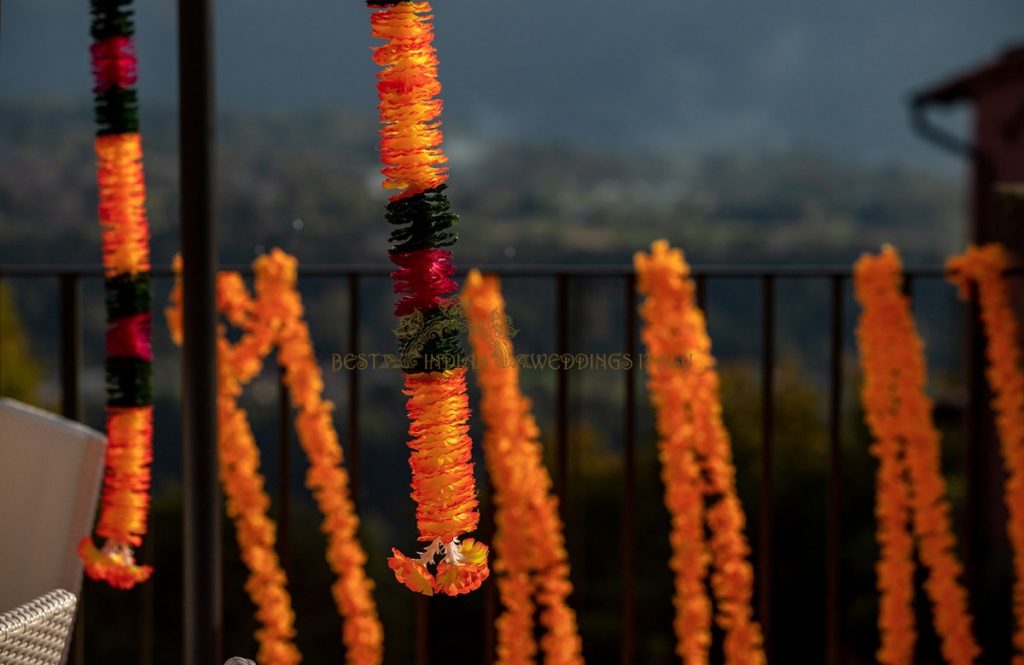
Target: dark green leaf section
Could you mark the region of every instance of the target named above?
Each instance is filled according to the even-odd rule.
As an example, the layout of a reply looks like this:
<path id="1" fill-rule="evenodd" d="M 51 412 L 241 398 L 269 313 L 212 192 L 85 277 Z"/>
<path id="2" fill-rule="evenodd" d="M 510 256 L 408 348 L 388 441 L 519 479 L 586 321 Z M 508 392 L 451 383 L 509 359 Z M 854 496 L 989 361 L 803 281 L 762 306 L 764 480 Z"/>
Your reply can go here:
<path id="1" fill-rule="evenodd" d="M 416 325 L 400 325 L 397 335 L 400 349 L 400 359 L 403 370 L 407 373 L 438 372 L 464 366 L 465 358 L 459 337 L 459 333 L 463 326 L 462 320 L 453 314 L 453 308 L 435 307 L 415 314 L 405 318 L 415 318 Z"/>
<path id="2" fill-rule="evenodd" d="M 106 306 L 108 321 L 131 315 L 148 312 L 151 310 L 151 301 L 150 280 L 148 272 L 134 275 L 125 274 L 105 279 L 105 294 Z"/>
<path id="3" fill-rule="evenodd" d="M 433 189 L 389 203 L 385 217 L 387 222 L 397 227 L 390 235 L 391 252 L 408 252 L 422 249 L 452 246 L 457 240 L 457 233 L 452 229 L 459 219 L 458 215 L 453 212 L 451 203 L 443 191 L 448 186 L 442 185 Z"/>
<path id="4" fill-rule="evenodd" d="M 117 86 L 113 86 L 108 89 L 95 95 L 94 101 L 95 107 L 95 118 L 97 125 L 97 135 L 107 135 L 131 133 L 137 133 L 139 129 L 139 114 L 137 92 L 133 89 L 124 89 Z"/>
<path id="5" fill-rule="evenodd" d="M 91 0 L 91 36 L 96 40 L 119 36 L 130 36 L 134 34 L 133 11 L 130 7 L 132 0 Z"/>
<path id="6" fill-rule="evenodd" d="M 152 404 L 151 383 L 151 377 L 152 371 L 150 362 L 135 358 L 112 358 L 108 357 L 105 364 L 106 372 L 107 396 L 107 405 L 111 407 L 133 407 L 148 406 Z"/>

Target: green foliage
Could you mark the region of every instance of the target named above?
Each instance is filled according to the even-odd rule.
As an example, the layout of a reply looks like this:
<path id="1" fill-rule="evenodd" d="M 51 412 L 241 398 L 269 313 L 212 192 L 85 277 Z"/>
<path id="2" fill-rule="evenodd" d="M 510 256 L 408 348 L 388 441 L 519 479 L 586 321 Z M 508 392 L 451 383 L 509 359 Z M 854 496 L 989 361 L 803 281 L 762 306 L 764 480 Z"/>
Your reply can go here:
<path id="1" fill-rule="evenodd" d="M 37 404 L 39 399 L 38 390 L 42 373 L 42 369 L 31 353 L 31 347 L 17 312 L 12 292 L 8 284 L 0 284 L 0 394 L 26 403 Z"/>

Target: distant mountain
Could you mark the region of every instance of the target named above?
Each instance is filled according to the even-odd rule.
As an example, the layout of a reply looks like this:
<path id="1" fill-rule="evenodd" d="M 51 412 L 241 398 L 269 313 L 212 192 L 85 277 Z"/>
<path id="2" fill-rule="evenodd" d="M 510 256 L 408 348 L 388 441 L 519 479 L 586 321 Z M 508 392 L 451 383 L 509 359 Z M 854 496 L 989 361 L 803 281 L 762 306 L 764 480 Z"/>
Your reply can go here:
<path id="1" fill-rule="evenodd" d="M 626 262 L 634 250 L 664 236 L 685 247 L 696 262 L 850 261 L 861 251 L 893 241 L 912 259 L 935 261 L 961 245 L 964 204 L 959 181 L 906 169 L 868 167 L 819 153 L 795 151 L 729 152 L 695 157 L 663 152 L 598 150 L 569 144 L 487 143 L 452 135 L 449 140 L 454 201 L 463 218 L 460 262 Z M 220 121 L 217 193 L 221 256 L 227 262 L 247 262 L 265 247 L 282 246 L 308 262 L 383 262 L 388 228 L 381 221 L 382 200 L 372 121 L 338 113 L 282 113 L 265 115 L 225 114 Z M 11 148 L 0 164 L 0 262 L 98 262 L 91 119 L 87 108 L 28 107 L 0 107 L 0 131 Z M 170 114 L 150 113 L 143 120 L 154 260 L 167 263 L 178 249 L 176 123 Z"/>

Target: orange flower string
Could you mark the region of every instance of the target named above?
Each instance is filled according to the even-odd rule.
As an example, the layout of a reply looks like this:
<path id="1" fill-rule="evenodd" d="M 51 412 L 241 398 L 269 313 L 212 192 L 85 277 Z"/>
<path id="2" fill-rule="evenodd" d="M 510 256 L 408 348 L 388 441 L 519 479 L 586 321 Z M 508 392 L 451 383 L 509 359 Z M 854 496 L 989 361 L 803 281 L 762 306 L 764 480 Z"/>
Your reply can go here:
<path id="1" fill-rule="evenodd" d="M 97 176 L 99 192 L 99 208 L 102 230 L 105 274 L 110 277 L 122 274 L 133 274 L 150 271 L 149 252 L 149 231 L 145 208 L 146 191 L 144 181 L 142 160 L 141 135 L 136 133 L 97 136 L 95 140 L 95 150 L 97 158 Z"/>
<path id="2" fill-rule="evenodd" d="M 749 548 L 744 535 L 745 517 L 735 489 L 735 474 L 728 435 L 723 426 L 718 396 L 719 384 L 703 314 L 695 305 L 694 287 L 681 251 L 670 249 L 666 241 L 656 241 L 650 254 L 638 253 L 635 258 L 639 291 L 646 296 L 641 311 L 645 323 L 643 338 L 648 351 L 649 390 L 656 412 L 666 505 L 672 517 L 670 565 L 675 574 L 677 654 L 689 665 L 707 663 L 710 644 L 711 605 L 704 586 L 709 566 L 713 567 L 710 583 L 717 605 L 716 621 L 725 631 L 724 654 L 727 665 L 759 665 L 765 663 L 760 626 L 752 617 L 753 570 L 748 560 Z M 705 523 L 711 538 L 704 540 Z"/>
<path id="3" fill-rule="evenodd" d="M 869 450 L 880 461 L 877 473 L 875 510 L 880 557 L 876 566 L 878 590 L 880 594 L 878 622 L 881 642 L 877 657 L 881 665 L 908 665 L 913 662 L 914 646 L 917 638 L 913 605 L 914 565 L 910 510 L 910 491 L 907 465 L 900 433 L 894 379 L 903 350 L 894 345 L 887 321 L 891 315 L 890 307 L 865 305 L 856 330 L 864 376 L 862 392 L 866 421 L 875 439 Z M 857 276 L 858 297 L 864 301 L 886 295 L 894 277 L 879 266 L 875 269 L 861 268 Z"/>
<path id="4" fill-rule="evenodd" d="M 133 548 L 141 545 L 141 537 L 146 531 L 146 518 L 149 507 L 148 493 L 150 478 L 149 465 L 152 460 L 152 448 L 142 443 L 152 440 L 152 407 L 132 408 L 107 407 L 107 435 L 106 468 L 100 516 L 96 528 L 97 535 L 107 539 L 102 549 L 96 548 L 91 538 L 82 538 L 78 548 L 86 573 L 93 579 L 105 581 L 114 588 L 129 589 L 148 579 L 152 572 L 152 567 L 135 563 Z"/>
<path id="5" fill-rule="evenodd" d="M 271 501 L 264 489 L 265 481 L 260 471 L 260 453 L 246 415 L 237 402 L 244 385 L 252 381 L 260 372 L 273 340 L 273 329 L 255 327 L 252 317 L 253 304 L 236 273 L 220 273 L 217 282 L 217 309 L 233 313 L 227 318 L 245 331 L 236 344 L 228 343 L 223 326 L 218 329 L 218 457 L 221 483 L 224 488 L 228 515 L 234 520 L 237 540 L 243 561 L 250 572 L 245 588 L 257 609 L 256 616 L 261 626 L 255 634 L 260 649 L 256 659 L 269 665 L 293 665 L 301 661 L 301 655 L 294 644 L 294 615 L 284 573 L 275 549 L 276 523 L 266 515 Z M 176 279 L 167 313 L 172 338 L 178 345 L 183 342 L 182 310 L 181 259 L 174 260 Z"/>
<path id="6" fill-rule="evenodd" d="M 377 85 L 380 121 L 380 149 L 385 189 L 397 190 L 387 206 L 386 221 L 396 227 L 390 235 L 390 258 L 398 268 L 392 275 L 395 293 L 400 296 L 394 313 L 401 318 L 398 330 L 406 388 L 411 456 L 412 482 L 420 539 L 428 544 L 419 557 L 411 558 L 394 549 L 388 563 L 399 581 L 417 593 L 457 595 L 477 589 L 488 575 L 487 546 L 464 535 L 477 527 L 478 515 L 468 424 L 469 407 L 465 389 L 465 369 L 456 326 L 448 319 L 454 306 L 449 296 L 458 289 L 451 276 L 456 271 L 448 249 L 457 238 L 450 228 L 458 221 L 444 192 L 447 173 L 440 122 L 442 106 L 430 6 L 427 2 L 370 0 L 372 35 L 386 42 L 374 48 L 373 59 L 380 67 Z M 434 573 L 428 568 L 441 558 Z"/>
<path id="7" fill-rule="evenodd" d="M 103 492 L 96 534 L 105 540 L 99 549 L 88 535 L 77 544 L 86 576 L 126 590 L 149 578 L 153 568 L 136 563 L 134 549 L 140 545 L 147 528 L 152 450 L 151 334 L 149 230 L 145 209 L 146 198 L 136 90 L 137 68 L 133 42 L 134 27 L 130 2 L 91 1 L 92 64 L 97 135 L 94 141 L 104 268 L 107 322 L 105 349 L 107 446 Z"/>
<path id="8" fill-rule="evenodd" d="M 881 656 L 909 664 L 913 645 L 913 616 L 906 616 L 907 592 L 903 586 L 908 576 L 905 543 L 893 533 L 906 514 L 899 502 L 909 495 L 909 510 L 920 559 L 930 573 L 924 587 L 932 603 L 934 625 L 946 661 L 954 665 L 969 665 L 981 653 L 972 632 L 966 592 L 958 580 L 963 570 L 954 552 L 955 544 L 949 518 L 950 511 L 940 467 L 939 435 L 931 419 L 931 403 L 924 393 L 926 374 L 922 340 L 917 335 L 907 299 L 900 291 L 901 263 L 896 251 L 887 245 L 878 256 L 863 255 L 855 267 L 855 291 L 864 311 L 858 327 L 858 341 L 866 380 L 862 397 L 868 424 L 877 440 L 873 450 L 884 462 L 879 471 L 879 497 L 887 502 L 875 512 L 886 517 L 879 525 L 879 541 L 891 557 L 880 564 L 879 589 L 893 595 L 884 602 L 890 613 L 880 616 L 880 627 L 884 635 Z M 906 487 L 898 490 L 892 484 L 900 482 L 899 455 L 902 454 Z M 882 573 L 892 576 L 883 582 Z"/>
<path id="9" fill-rule="evenodd" d="M 970 284 L 976 284 L 982 319 L 987 337 L 988 380 L 993 392 L 993 403 L 1004 465 L 1007 473 L 1004 497 L 1008 515 L 1007 529 L 1013 552 L 1015 577 L 1013 589 L 1013 608 L 1016 624 L 1013 637 L 1015 652 L 1013 665 L 1024 665 L 1024 375 L 1021 368 L 1021 353 L 1019 347 L 1019 324 L 1010 301 L 1010 288 L 1004 275 L 1010 263 L 1006 250 L 998 243 L 979 247 L 969 247 L 965 254 L 950 259 L 947 265 L 951 281 L 958 286 L 962 299 L 970 297 Z"/>
<path id="10" fill-rule="evenodd" d="M 285 371 L 284 381 L 288 388 L 292 404 L 297 409 L 296 424 L 299 441 L 310 463 L 305 484 L 312 492 L 324 519 L 321 528 L 328 537 L 327 562 L 337 578 L 332 587 L 332 594 L 339 612 L 344 619 L 343 636 L 348 662 L 353 665 L 376 665 L 382 661 L 383 631 L 372 594 L 373 583 L 365 573 L 366 554 L 359 542 L 357 534 L 359 524 L 349 487 L 349 476 L 343 465 L 343 453 L 332 418 L 333 404 L 322 399 L 323 385 L 322 372 L 317 362 L 308 325 L 303 319 L 303 307 L 296 287 L 297 260 L 277 249 L 255 261 L 257 300 L 261 324 L 277 330 L 278 359 Z"/>
<path id="11" fill-rule="evenodd" d="M 436 590 L 452 596 L 479 588 L 489 572 L 487 566 L 487 546 L 470 538 L 460 542 L 458 537 L 477 528 L 479 517 L 471 457 L 472 442 L 468 434 L 469 411 L 465 380 L 465 367 L 439 372 L 406 374 L 406 383 L 411 439 L 412 496 L 417 505 L 416 515 L 420 541 L 428 544 L 418 559 L 411 559 L 394 548 L 389 564 L 399 580 L 414 590 L 431 596 Z M 440 556 L 436 578 L 425 568 Z"/>
<path id="12" fill-rule="evenodd" d="M 373 61 L 382 67 L 378 75 L 379 108 L 382 127 L 380 145 L 381 158 L 384 163 L 385 188 L 401 190 L 392 200 L 417 194 L 439 187 L 447 180 L 446 158 L 441 148 L 443 138 L 439 119 L 443 104 L 437 97 L 442 89 L 438 79 L 438 60 L 432 44 L 434 36 L 429 2 L 402 2 L 394 3 L 371 16 L 372 35 L 388 42 L 374 49 Z"/>
<path id="13" fill-rule="evenodd" d="M 297 265 L 296 260 L 277 249 L 254 262 L 257 299 L 250 298 L 238 273 L 221 273 L 218 277 L 218 306 L 229 322 L 243 330 L 241 338 L 233 346 L 221 335 L 219 340 L 220 394 L 218 404 L 221 420 L 219 451 L 229 514 L 233 517 L 243 559 L 251 572 L 246 588 L 258 608 L 257 617 L 263 626 L 256 635 L 260 643 L 260 663 L 297 663 L 300 657 L 292 642 L 294 618 L 285 586 L 285 578 L 274 549 L 275 525 L 266 515 L 269 503 L 258 468 L 260 457 L 245 415 L 236 405 L 242 386 L 260 373 L 265 358 L 276 343 L 293 405 L 299 410 L 296 420 L 300 443 L 311 462 L 306 481 L 325 517 L 323 529 L 328 536 L 327 562 L 338 578 L 331 590 L 344 621 L 343 634 L 347 662 L 353 665 L 378 665 L 382 660 L 382 630 L 371 593 L 373 585 L 364 572 L 365 555 L 356 537 L 358 522 L 348 490 L 348 476 L 342 465 L 342 452 L 331 418 L 331 404 L 322 400 L 322 378 L 303 317 L 301 300 L 295 288 Z M 180 284 L 176 284 L 167 316 L 175 340 L 181 342 Z"/>
<path id="14" fill-rule="evenodd" d="M 547 633 L 540 639 L 545 663 L 556 665 L 583 663 L 575 613 L 566 602 L 572 588 L 562 526 L 550 477 L 543 464 L 539 430 L 532 415 L 530 401 L 519 390 L 519 376 L 505 318 L 505 306 L 496 277 L 484 277 L 475 269 L 468 275 L 461 300 L 469 322 L 471 344 L 481 392 L 481 413 L 485 425 L 484 450 L 493 488 L 496 530 L 494 537 L 498 591 L 505 609 L 496 622 L 498 665 L 534 663 L 537 648 L 534 636 L 534 595 L 541 605 L 540 621 Z"/>

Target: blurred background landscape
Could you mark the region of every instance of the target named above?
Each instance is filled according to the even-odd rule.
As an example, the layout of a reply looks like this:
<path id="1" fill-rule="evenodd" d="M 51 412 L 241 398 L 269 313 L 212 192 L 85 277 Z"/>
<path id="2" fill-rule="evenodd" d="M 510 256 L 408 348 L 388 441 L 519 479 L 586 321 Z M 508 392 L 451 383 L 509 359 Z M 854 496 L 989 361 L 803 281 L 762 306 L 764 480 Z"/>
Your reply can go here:
<path id="1" fill-rule="evenodd" d="M 453 202 L 462 216 L 456 256 L 459 266 L 552 264 L 623 265 L 658 237 L 681 247 L 694 265 L 810 264 L 846 267 L 862 252 L 893 242 L 909 265 L 938 266 L 967 239 L 966 165 L 914 135 L 907 118 L 910 93 L 996 56 L 1024 38 L 1024 6 L 1017 0 L 938 0 L 926 6 L 870 0 L 854 4 L 669 1 L 626 6 L 609 0 L 497 3 L 439 0 L 435 8 Z M 242 265 L 275 246 L 305 263 L 386 265 L 386 227 L 376 148 L 374 69 L 369 57 L 368 12 L 362 2 L 218 2 L 217 7 L 217 230 L 222 262 Z M 7 0 L 0 35 L 0 265 L 99 265 L 86 3 Z M 776 323 L 774 610 L 776 663 L 821 663 L 823 632 L 829 282 L 780 279 Z M 571 448 L 567 532 L 585 653 L 590 663 L 618 663 L 624 381 L 615 370 L 581 370 L 569 377 Z M 86 586 L 86 662 L 180 662 L 180 493 L 178 358 L 159 313 L 167 301 L 169 279 L 154 280 L 157 432 L 152 536 L 142 557 L 158 566 L 153 583 L 129 594 Z M 391 546 L 410 549 L 414 532 L 398 370 L 376 370 L 361 375 L 359 512 L 387 635 L 387 663 L 414 663 L 414 599 L 394 582 L 384 562 Z M 171 1 L 138 0 L 140 92 L 154 264 L 167 265 L 178 250 L 176 11 Z M 711 280 L 707 284 L 707 309 L 752 543 L 757 541 L 760 426 L 760 300 L 756 280 Z M 856 309 L 847 290 L 845 312 L 843 586 L 845 663 L 872 663 L 875 647 L 873 467 L 861 421 L 852 330 Z M 54 279 L 7 277 L 0 284 L 0 393 L 59 409 L 57 287 Z M 638 374 L 638 664 L 674 663 L 666 513 L 662 505 L 652 415 Z M 964 309 L 939 277 L 914 283 L 915 314 L 925 340 L 954 509 L 963 511 Z M 293 441 L 289 572 L 301 647 L 309 664 L 340 660 L 340 637 L 315 509 L 302 484 L 301 451 Z M 347 437 L 348 372 L 330 370 L 330 355 L 350 350 L 348 287 L 328 278 L 299 281 L 341 435 Z M 596 277 L 572 280 L 569 346 L 573 352 L 606 353 L 623 350 L 624 281 Z M 430 601 L 430 661 L 478 662 L 482 657 L 483 594 Z M 520 353 L 555 351 L 555 293 L 551 281 L 522 277 L 504 284 Z M 84 420 L 103 429 L 102 283 L 94 278 L 84 282 Z M 225 519 L 225 653 L 252 656 L 254 627 L 229 522 Z M 273 497 L 278 495 L 277 370 L 270 365 L 246 396 Z M 392 352 L 392 301 L 387 278 L 361 281 L 361 351 Z M 550 452 L 554 434 L 555 371 L 523 371 Z M 984 627 L 991 664 L 1009 651 L 1009 609 Z M 926 604 L 920 605 L 918 663 L 939 662 Z M 1005 603 L 1008 562 L 990 571 L 988 604 Z M 960 108 L 940 118 L 953 133 L 970 133 L 970 115 Z M 150 638 L 138 627 L 145 621 L 157 627 Z"/>

